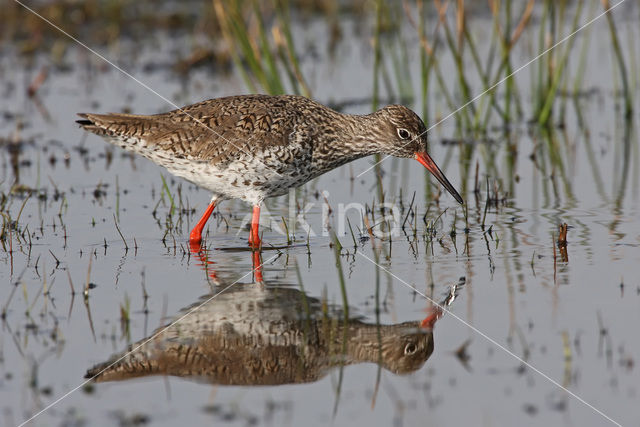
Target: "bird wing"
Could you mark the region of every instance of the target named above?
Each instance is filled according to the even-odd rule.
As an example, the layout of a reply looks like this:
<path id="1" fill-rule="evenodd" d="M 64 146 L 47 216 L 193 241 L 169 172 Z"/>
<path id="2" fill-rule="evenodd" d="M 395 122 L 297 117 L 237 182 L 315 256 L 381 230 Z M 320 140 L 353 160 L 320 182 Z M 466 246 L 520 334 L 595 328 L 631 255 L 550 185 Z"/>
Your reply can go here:
<path id="1" fill-rule="evenodd" d="M 82 113 L 78 122 L 84 129 L 105 137 L 127 139 L 134 145 L 141 140 L 146 148 L 160 149 L 178 157 L 188 157 L 197 160 L 217 163 L 230 161 L 251 153 L 255 154 L 275 146 L 286 146 L 296 120 L 286 97 L 254 96 L 234 97 L 213 99 L 158 115 L 105 114 Z"/>

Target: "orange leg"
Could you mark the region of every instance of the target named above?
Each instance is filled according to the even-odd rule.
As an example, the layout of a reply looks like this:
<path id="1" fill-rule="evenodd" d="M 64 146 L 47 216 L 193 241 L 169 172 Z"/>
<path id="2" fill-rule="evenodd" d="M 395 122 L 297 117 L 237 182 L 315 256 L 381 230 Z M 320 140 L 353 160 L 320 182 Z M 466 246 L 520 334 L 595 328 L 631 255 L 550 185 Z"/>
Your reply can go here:
<path id="1" fill-rule="evenodd" d="M 199 261 L 197 265 L 201 266 L 210 278 L 215 282 L 219 281 L 217 275 L 215 268 L 215 262 L 209 260 L 209 250 L 201 246 L 200 242 L 190 241 L 190 248 L 191 252 L 196 258 Z"/>
<path id="2" fill-rule="evenodd" d="M 199 244 L 202 239 L 202 232 L 216 205 L 215 201 L 212 201 L 208 206 L 206 210 L 201 218 L 196 225 L 192 230 L 190 234 L 190 243 Z"/>
<path id="3" fill-rule="evenodd" d="M 252 262 L 255 282 L 258 283 L 263 283 L 262 264 L 262 262 L 261 251 L 257 250 L 259 251 L 253 251 L 252 254 Z"/>
<path id="4" fill-rule="evenodd" d="M 259 236 L 259 230 L 260 208 L 259 204 L 253 207 L 253 213 L 251 226 L 251 230 L 249 240 L 249 245 L 254 248 L 260 248 L 261 242 Z"/>

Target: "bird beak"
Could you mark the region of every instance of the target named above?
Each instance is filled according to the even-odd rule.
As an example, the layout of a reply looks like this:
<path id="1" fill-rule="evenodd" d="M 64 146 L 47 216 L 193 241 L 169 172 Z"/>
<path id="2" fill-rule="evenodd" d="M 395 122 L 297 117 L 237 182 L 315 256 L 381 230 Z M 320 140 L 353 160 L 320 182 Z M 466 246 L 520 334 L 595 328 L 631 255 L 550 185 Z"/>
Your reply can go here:
<path id="1" fill-rule="evenodd" d="M 445 188 L 460 204 L 465 203 L 463 199 L 448 180 L 443 173 L 429 155 L 428 153 L 424 152 L 415 152 L 415 159 L 429 170 L 435 177 Z"/>

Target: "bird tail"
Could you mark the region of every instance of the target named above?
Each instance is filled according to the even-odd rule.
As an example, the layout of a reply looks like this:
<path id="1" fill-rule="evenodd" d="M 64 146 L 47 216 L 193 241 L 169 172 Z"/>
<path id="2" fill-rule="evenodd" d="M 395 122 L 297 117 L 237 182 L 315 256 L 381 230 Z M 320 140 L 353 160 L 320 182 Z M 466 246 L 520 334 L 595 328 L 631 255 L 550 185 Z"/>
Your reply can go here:
<path id="1" fill-rule="evenodd" d="M 156 121 L 150 116 L 126 114 L 105 114 L 83 113 L 77 113 L 82 119 L 76 121 L 82 128 L 86 130 L 101 136 L 119 138 L 142 138 L 156 127 Z"/>

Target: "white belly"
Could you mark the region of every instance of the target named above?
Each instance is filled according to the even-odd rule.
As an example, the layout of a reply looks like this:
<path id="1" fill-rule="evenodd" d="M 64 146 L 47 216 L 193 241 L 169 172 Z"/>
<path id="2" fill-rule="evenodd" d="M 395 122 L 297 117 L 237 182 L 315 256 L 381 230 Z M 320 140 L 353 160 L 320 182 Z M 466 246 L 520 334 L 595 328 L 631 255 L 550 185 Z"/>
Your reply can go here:
<path id="1" fill-rule="evenodd" d="M 183 158 L 174 157 L 171 153 L 146 147 L 142 141 L 132 146 L 130 137 L 126 140 L 110 140 L 114 144 L 143 156 L 168 170 L 171 174 L 185 179 L 200 187 L 210 191 L 219 199 L 240 199 L 253 205 L 260 204 L 264 199 L 287 194 L 289 188 L 300 186 L 313 177 L 310 162 L 300 159 L 290 164 L 281 163 L 276 166 L 269 166 L 265 160 L 249 154 L 219 167 L 215 164 L 187 157 Z"/>

